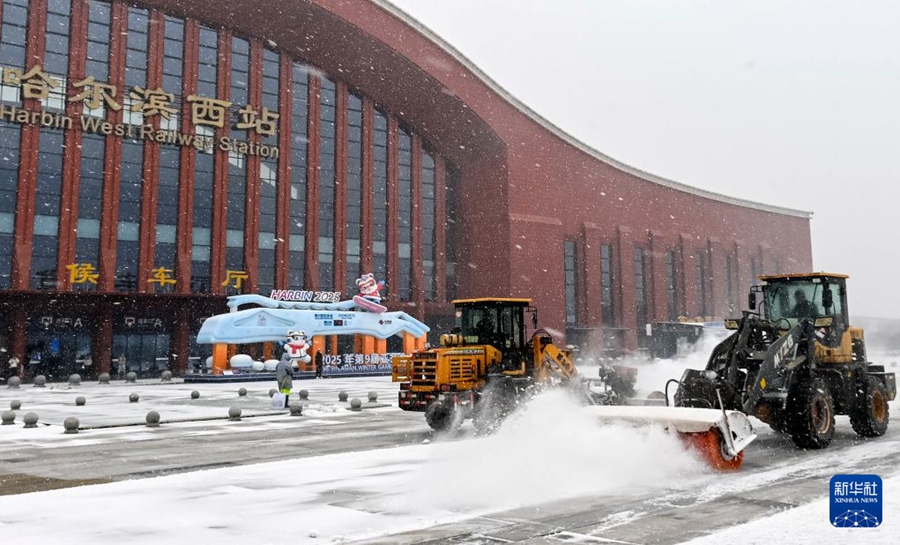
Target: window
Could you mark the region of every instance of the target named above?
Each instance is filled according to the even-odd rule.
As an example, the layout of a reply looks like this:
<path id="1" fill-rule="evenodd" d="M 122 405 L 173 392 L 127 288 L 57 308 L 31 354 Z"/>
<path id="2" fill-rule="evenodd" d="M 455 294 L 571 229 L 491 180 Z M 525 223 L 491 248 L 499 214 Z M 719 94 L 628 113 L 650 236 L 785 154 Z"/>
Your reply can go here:
<path id="1" fill-rule="evenodd" d="M 18 173 L 20 138 L 21 131 L 18 125 L 4 123 L 0 125 L 0 288 L 9 288 L 14 241 L 13 237 L 18 185 Z"/>
<path id="2" fill-rule="evenodd" d="M 99 263 L 99 243 L 101 219 L 103 210 L 102 199 L 105 153 L 105 139 L 101 134 L 82 133 L 81 166 L 79 187 L 76 250 L 76 263 L 87 263 L 97 267 Z M 79 283 L 72 287 L 78 290 L 87 290 L 94 289 L 94 285 L 90 283 Z"/>
<path id="3" fill-rule="evenodd" d="M 564 244 L 565 305 L 566 311 L 566 322 L 567 328 L 572 328 L 576 326 L 578 322 L 578 290 L 577 283 L 578 279 L 577 270 L 577 251 L 576 242 L 572 241 L 565 241 Z M 567 339 L 573 339 L 572 335 L 567 334 Z"/>
<path id="4" fill-rule="evenodd" d="M 208 292 L 210 288 L 210 251 L 211 241 L 214 157 L 212 153 L 206 150 L 196 150 L 194 177 L 192 248 L 191 283 L 191 290 L 195 292 Z M 197 127 L 197 134 L 212 136 L 212 131 L 202 127 Z"/>
<path id="5" fill-rule="evenodd" d="M 179 186 L 180 152 L 177 148 L 161 146 L 159 153 L 159 169 L 155 258 L 153 268 L 163 268 L 174 270 L 176 258 L 176 234 L 179 210 Z"/>
<path id="6" fill-rule="evenodd" d="M 259 206 L 260 211 L 259 230 L 259 258 L 258 289 L 259 293 L 266 293 L 274 288 L 276 262 L 275 258 L 276 236 L 275 229 L 276 225 L 277 195 L 277 165 L 275 161 L 265 160 L 261 162 Z"/>
<path id="7" fill-rule="evenodd" d="M 725 278 L 724 282 L 725 292 L 726 316 L 731 316 L 735 313 L 734 286 L 733 280 L 734 270 L 732 258 L 730 255 L 725 255 Z"/>
<path id="8" fill-rule="evenodd" d="M 45 51 L 43 65 L 44 70 L 59 82 L 58 86 L 50 90 L 47 98 L 41 102 L 44 109 L 57 111 L 64 111 L 66 107 L 66 85 L 68 73 L 69 34 L 70 20 L 70 5 L 69 0 L 47 0 L 47 15 L 45 39 Z"/>
<path id="9" fill-rule="evenodd" d="M 208 97 L 216 97 L 217 66 L 218 64 L 218 41 L 216 31 L 201 25 L 199 35 L 198 89 L 198 95 Z"/>
<path id="10" fill-rule="evenodd" d="M 109 3 L 92 0 L 88 1 L 88 26 L 87 53 L 85 73 L 93 77 L 99 82 L 107 82 L 109 78 L 109 71 L 111 8 Z M 106 114 L 105 109 L 102 105 L 96 110 L 83 109 L 85 114 L 103 118 Z"/>
<path id="11" fill-rule="evenodd" d="M 374 118 L 374 142 L 373 173 L 374 177 L 373 222 L 373 251 L 375 270 L 375 276 L 386 275 L 387 271 L 387 255 L 388 205 L 387 180 L 387 144 L 388 138 L 387 129 L 388 125 L 386 115 L 376 110 Z"/>
<path id="12" fill-rule="evenodd" d="M 705 260 L 706 258 L 706 252 L 701 250 L 695 253 L 696 286 L 697 302 L 697 307 L 699 315 L 705 319 L 708 313 L 707 304 L 707 280 Z"/>
<path id="13" fill-rule="evenodd" d="M 669 321 L 676 321 L 679 315 L 678 300 L 677 267 L 676 269 L 676 255 L 674 251 L 667 251 L 666 256 L 666 280 L 668 308 L 668 317 Z"/>
<path id="14" fill-rule="evenodd" d="M 320 155 L 320 183 L 318 261 L 319 271 L 318 290 L 329 291 L 334 289 L 334 230 L 335 208 L 335 157 L 336 113 L 336 88 L 334 82 L 322 76 L 320 95 L 321 114 Z"/>
<path id="15" fill-rule="evenodd" d="M 457 212 L 455 204 L 456 192 L 459 182 L 459 172 L 447 163 L 445 190 L 445 237 L 446 281 L 446 300 L 451 301 L 456 298 L 459 291 L 456 272 L 457 255 L 456 226 Z"/>
<path id="16" fill-rule="evenodd" d="M 275 287 L 276 253 L 276 245 L 281 242 L 276 238 L 276 218 L 279 207 L 278 196 L 278 177 L 279 160 L 262 160 L 260 170 L 259 221 L 259 239 L 258 292 L 266 293 Z M 280 67 L 278 53 L 264 48 L 262 67 L 262 106 L 274 112 L 279 110 Z M 272 136 L 262 136 L 261 141 L 268 145 L 277 145 L 277 133 Z"/>
<path id="17" fill-rule="evenodd" d="M 435 278 L 436 218 L 437 214 L 435 188 L 435 161 L 431 154 L 423 150 L 421 163 L 422 167 L 422 193 L 420 209 L 421 213 L 421 234 L 423 279 L 424 297 L 426 301 L 436 301 L 437 295 Z"/>
<path id="18" fill-rule="evenodd" d="M 134 291 L 138 283 L 137 274 L 138 270 L 142 191 L 143 183 L 143 143 L 138 141 L 124 140 L 122 144 L 122 163 L 120 181 L 119 215 L 117 227 L 116 270 L 116 289 L 120 291 Z"/>
<path id="19" fill-rule="evenodd" d="M 601 245 L 601 317 L 602 325 L 608 327 L 615 327 L 616 323 L 614 298 L 612 260 L 612 249 L 610 245 Z"/>
<path id="20" fill-rule="evenodd" d="M 147 10 L 128 7 L 128 27 L 126 43 L 125 76 L 126 91 L 137 86 L 146 88 L 147 82 L 147 59 L 149 14 Z M 125 123 L 139 125 L 143 124 L 143 114 L 139 111 L 131 111 L 134 101 L 127 92 L 122 94 L 123 110 L 123 119 Z"/>
<path id="21" fill-rule="evenodd" d="M 410 133 L 400 128 L 398 140 L 398 178 L 397 183 L 398 201 L 397 205 L 398 219 L 398 275 L 399 285 L 398 296 L 401 301 L 407 301 L 412 299 L 411 288 L 412 264 L 411 252 L 412 234 L 412 139 Z"/>
<path id="22" fill-rule="evenodd" d="M 347 126 L 347 153 L 345 231 L 346 240 L 345 277 L 345 287 L 347 295 L 355 292 L 356 286 L 355 281 L 360 275 L 362 211 L 362 191 L 361 187 L 362 171 L 362 99 L 351 93 L 348 101 Z"/>
<path id="23" fill-rule="evenodd" d="M 184 21 L 167 15 L 165 18 L 163 52 L 162 87 L 164 91 L 173 94 L 175 99 L 174 104 L 181 104 L 181 99 L 184 47 Z M 178 114 L 174 114 L 168 118 L 162 117 L 160 121 L 160 129 L 165 130 L 178 130 L 179 124 Z"/>
<path id="24" fill-rule="evenodd" d="M 36 194 L 35 198 L 34 243 L 32 256 L 31 289 L 56 289 L 57 248 L 63 156 L 63 133 L 46 128 L 41 128 L 40 136 Z"/>
<path id="25" fill-rule="evenodd" d="M 636 326 L 639 342 L 644 336 L 645 326 L 648 322 L 648 311 L 646 287 L 646 263 L 644 250 L 641 248 L 634 248 L 635 297 L 636 313 Z"/>
<path id="26" fill-rule="evenodd" d="M 228 153 L 228 195 L 226 213 L 226 229 L 225 254 L 226 270 L 245 271 L 244 252 L 244 233 L 246 217 L 246 198 L 247 164 L 246 156 L 233 151 Z M 232 44 L 231 99 L 235 111 L 247 104 L 249 84 L 249 41 L 234 37 Z M 247 130 L 231 129 L 231 138 L 238 140 L 247 140 Z"/>
<path id="27" fill-rule="evenodd" d="M 0 27 L 0 57 L 3 61 L 3 66 L 26 70 L 26 48 L 28 12 L 28 0 L 3 0 L 2 5 L 2 27 Z M 0 82 L 0 98 L 3 102 L 20 103 L 20 87 L 16 85 L 11 85 Z"/>
<path id="28" fill-rule="evenodd" d="M 292 110 L 291 125 L 291 160 L 289 219 L 289 263 L 288 267 L 289 287 L 300 290 L 304 287 L 305 273 L 305 248 L 307 152 L 308 81 L 308 66 L 295 62 L 292 67 L 292 77 L 293 81 L 291 91 Z"/>

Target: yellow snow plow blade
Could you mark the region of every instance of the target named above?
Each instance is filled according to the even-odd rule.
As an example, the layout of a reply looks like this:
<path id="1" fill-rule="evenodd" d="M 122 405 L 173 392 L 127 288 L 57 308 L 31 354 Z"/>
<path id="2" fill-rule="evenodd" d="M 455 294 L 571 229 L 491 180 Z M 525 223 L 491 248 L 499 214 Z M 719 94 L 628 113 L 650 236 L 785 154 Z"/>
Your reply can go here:
<path id="1" fill-rule="evenodd" d="M 697 451 L 711 467 L 720 470 L 738 470 L 742 463 L 744 449 L 757 437 L 746 414 L 736 411 L 724 411 L 716 409 L 673 407 L 641 406 L 605 406 L 593 405 L 582 408 L 602 422 L 612 423 L 617 422 L 638 425 L 657 425 L 677 433 L 688 446 Z"/>

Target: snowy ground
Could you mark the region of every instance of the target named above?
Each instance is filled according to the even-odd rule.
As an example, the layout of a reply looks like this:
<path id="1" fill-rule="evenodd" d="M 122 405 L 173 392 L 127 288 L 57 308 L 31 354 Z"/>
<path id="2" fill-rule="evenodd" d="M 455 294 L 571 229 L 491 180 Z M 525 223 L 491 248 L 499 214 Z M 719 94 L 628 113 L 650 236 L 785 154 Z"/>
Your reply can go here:
<path id="1" fill-rule="evenodd" d="M 303 418 L 268 409 L 268 383 L 201 385 L 142 383 L 12 390 L 0 388 L 0 411 L 16 398 L 23 403 L 15 426 L 0 426 L 0 475 L 30 473 L 58 478 L 108 478 L 116 482 L 24 494 L 0 495 L 0 534 L 4 543 L 183 543 L 205 541 L 220 543 L 334 543 L 367 540 L 376 543 L 410 543 L 436 539 L 464 543 L 540 540 L 545 542 L 708 543 L 895 543 L 900 517 L 900 434 L 896 423 L 883 439 L 858 441 L 842 416 L 833 447 L 821 452 L 798 452 L 787 439 L 761 426 L 759 440 L 747 449 L 744 470 L 735 474 L 712 474 L 673 438 L 660 430 L 598 426 L 560 393 L 543 394 L 492 437 L 474 438 L 468 425 L 454 437 L 431 436 L 419 416 L 396 409 L 396 386 L 386 377 L 295 382 L 295 391 L 308 388 L 311 398 Z M 871 473 L 884 477 L 885 523 L 880 529 L 833 529 L 828 523 L 828 480 L 836 473 Z M 667 378 L 677 378 L 686 366 L 702 367 L 709 347 L 702 347 L 695 355 L 679 361 L 640 363 L 640 389 L 661 389 Z M 373 390 L 387 406 L 352 414 L 336 397 L 340 389 L 362 399 Z M 185 457 L 204 458 L 196 467 L 215 467 L 209 460 L 227 460 L 227 467 L 144 478 L 140 468 L 191 469 Z M 73 415 L 92 428 L 77 435 L 63 435 L 61 421 Z M 30 410 L 38 413 L 47 426 L 23 430 L 20 418 Z M 158 410 L 166 424 L 156 430 L 142 426 L 147 410 Z M 226 418 L 229 406 L 240 406 L 249 418 L 230 423 Z M 76 396 L 86 396 L 87 406 L 74 407 Z M 128 403 L 131 391 L 141 394 L 139 403 Z M 248 388 L 248 397 L 237 397 L 239 387 Z M 201 391 L 200 400 L 190 400 L 191 390 Z"/>

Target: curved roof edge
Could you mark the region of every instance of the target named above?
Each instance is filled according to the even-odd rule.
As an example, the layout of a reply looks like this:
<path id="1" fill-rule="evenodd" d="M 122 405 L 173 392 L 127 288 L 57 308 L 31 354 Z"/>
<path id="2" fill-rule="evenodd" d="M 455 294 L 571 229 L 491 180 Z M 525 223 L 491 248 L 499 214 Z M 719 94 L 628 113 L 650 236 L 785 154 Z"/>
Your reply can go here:
<path id="1" fill-rule="evenodd" d="M 386 0 L 370 0 L 374 3 L 420 33 L 446 52 L 477 77 L 492 90 L 520 111 L 567 143 L 605 163 L 641 179 L 679 191 L 730 204 L 763 211 L 809 219 L 813 216 L 813 212 L 776 206 L 738 198 L 695 187 L 659 176 L 650 173 L 617 160 L 601 152 L 576 138 L 529 107 L 507 91 L 458 50 L 425 25 L 400 8 Z"/>

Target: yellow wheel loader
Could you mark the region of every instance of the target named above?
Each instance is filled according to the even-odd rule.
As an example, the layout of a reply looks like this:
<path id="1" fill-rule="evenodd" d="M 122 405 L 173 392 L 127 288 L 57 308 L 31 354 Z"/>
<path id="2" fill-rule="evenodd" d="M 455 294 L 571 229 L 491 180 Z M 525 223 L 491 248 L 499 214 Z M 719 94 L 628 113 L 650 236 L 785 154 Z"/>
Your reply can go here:
<path id="1" fill-rule="evenodd" d="M 705 370 L 686 370 L 675 393 L 676 406 L 740 411 L 758 418 L 778 431 L 789 433 L 798 448 L 820 449 L 829 446 L 835 431 L 835 415 L 849 415 L 852 427 L 861 437 L 876 437 L 886 433 L 889 420 L 889 402 L 896 397 L 896 375 L 867 360 L 863 330 L 850 325 L 847 301 L 846 276 L 828 272 L 759 276 L 761 284 L 752 288 L 748 300 L 750 309 L 738 320 L 726 320 L 726 327 L 736 331 L 714 349 Z M 762 295 L 762 308 L 757 311 L 757 293 Z"/>
<path id="2" fill-rule="evenodd" d="M 634 377 L 625 369 L 619 377 L 615 369 L 601 368 L 601 376 L 607 372 L 605 383 L 621 386 L 624 395 L 592 395 L 574 365 L 571 349 L 554 346 L 550 334 L 537 327 L 537 313 L 530 299 L 500 298 L 454 300 L 456 325 L 451 334 L 441 335 L 441 346 L 392 359 L 393 381 L 400 383 L 399 405 L 402 410 L 423 412 L 428 425 L 436 431 L 452 430 L 470 418 L 479 434 L 491 431 L 536 391 L 549 386 L 568 387 L 601 422 L 615 421 L 637 424 L 660 424 L 678 433 L 716 467 L 733 470 L 740 465 L 744 448 L 755 438 L 746 416 L 737 411 L 631 406 L 608 406 L 622 400 L 634 383 Z M 532 335 L 526 335 L 526 314 L 530 314 Z"/>

